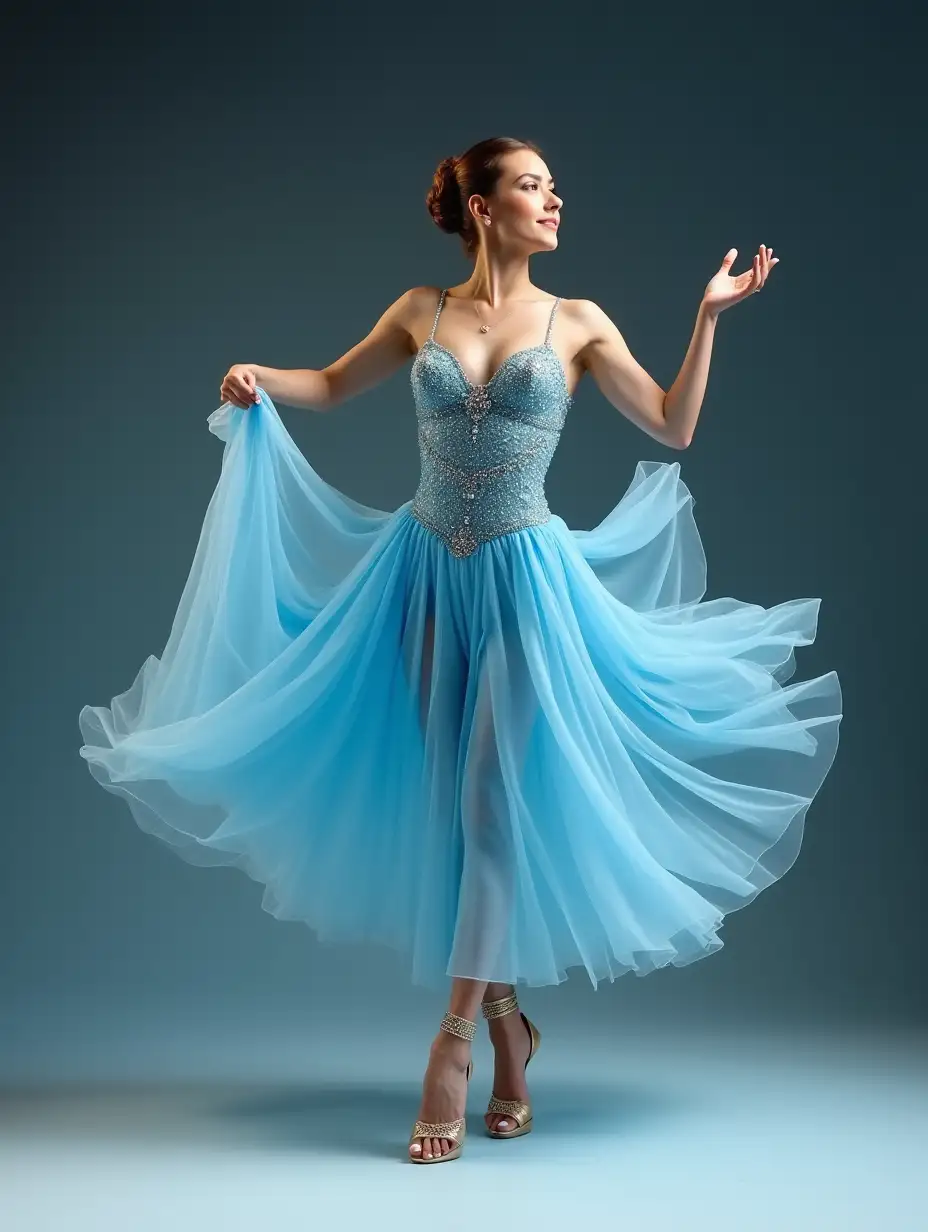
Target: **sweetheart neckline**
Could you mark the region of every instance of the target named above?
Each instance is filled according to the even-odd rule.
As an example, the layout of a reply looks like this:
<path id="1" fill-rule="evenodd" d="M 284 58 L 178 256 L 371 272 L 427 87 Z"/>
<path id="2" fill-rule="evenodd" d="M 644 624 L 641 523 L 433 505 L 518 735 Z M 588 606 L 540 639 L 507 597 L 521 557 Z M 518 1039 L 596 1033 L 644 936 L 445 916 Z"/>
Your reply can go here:
<path id="1" fill-rule="evenodd" d="M 570 402 L 574 399 L 569 391 L 567 379 L 563 364 L 558 353 L 549 343 L 542 343 L 522 348 L 512 353 L 505 358 L 483 386 L 475 383 L 468 377 L 455 353 L 435 339 L 430 337 L 425 341 L 417 354 L 417 359 L 427 345 L 431 345 L 441 350 L 451 358 L 463 380 L 470 390 L 481 388 L 489 388 L 496 379 L 511 361 L 522 355 L 541 350 L 546 350 L 551 352 L 555 359 L 560 376 L 565 395 Z"/>

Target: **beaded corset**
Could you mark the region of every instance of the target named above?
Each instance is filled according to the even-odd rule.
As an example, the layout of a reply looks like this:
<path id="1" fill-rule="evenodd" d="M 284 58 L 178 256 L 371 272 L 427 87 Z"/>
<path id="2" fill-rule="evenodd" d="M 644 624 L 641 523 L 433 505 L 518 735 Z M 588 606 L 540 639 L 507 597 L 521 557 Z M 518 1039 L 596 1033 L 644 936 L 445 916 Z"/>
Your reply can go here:
<path id="1" fill-rule="evenodd" d="M 571 403 L 562 364 L 548 339 L 560 299 L 553 304 L 544 343 L 514 352 L 499 367 L 486 384 L 476 386 L 468 379 L 455 355 L 433 338 L 446 293 L 442 291 L 430 336 L 418 352 L 410 374 L 417 415 L 421 466 L 420 479 L 409 513 L 442 538 L 453 555 L 461 557 L 471 554 L 480 544 L 499 535 L 545 522 L 552 516 L 544 492 L 544 481 Z"/>

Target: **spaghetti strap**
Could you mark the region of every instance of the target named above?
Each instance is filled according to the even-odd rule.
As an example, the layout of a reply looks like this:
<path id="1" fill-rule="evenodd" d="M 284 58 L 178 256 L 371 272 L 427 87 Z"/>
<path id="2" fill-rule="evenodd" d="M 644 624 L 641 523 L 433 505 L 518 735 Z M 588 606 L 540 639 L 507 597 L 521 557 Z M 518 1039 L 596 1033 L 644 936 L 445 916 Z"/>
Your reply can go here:
<path id="1" fill-rule="evenodd" d="M 434 341 L 434 337 L 435 331 L 446 293 L 446 289 L 442 289 L 439 299 L 433 322 L 432 330 L 429 336 L 430 340 Z"/>
<path id="2" fill-rule="evenodd" d="M 554 319 L 556 313 L 560 302 L 560 297 L 556 297 L 549 317 L 549 320 L 544 342 L 544 346 L 549 346 L 550 344 L 549 340 Z"/>

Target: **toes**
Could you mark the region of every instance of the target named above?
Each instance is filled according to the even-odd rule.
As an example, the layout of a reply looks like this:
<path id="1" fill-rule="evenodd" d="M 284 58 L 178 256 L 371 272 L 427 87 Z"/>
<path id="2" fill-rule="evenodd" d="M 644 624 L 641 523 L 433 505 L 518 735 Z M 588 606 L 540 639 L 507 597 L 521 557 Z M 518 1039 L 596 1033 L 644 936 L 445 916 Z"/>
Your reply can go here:
<path id="1" fill-rule="evenodd" d="M 427 1159 L 447 1154 L 456 1143 L 446 1139 L 426 1139 L 418 1140 L 411 1144 L 409 1150 L 410 1155 Z"/>

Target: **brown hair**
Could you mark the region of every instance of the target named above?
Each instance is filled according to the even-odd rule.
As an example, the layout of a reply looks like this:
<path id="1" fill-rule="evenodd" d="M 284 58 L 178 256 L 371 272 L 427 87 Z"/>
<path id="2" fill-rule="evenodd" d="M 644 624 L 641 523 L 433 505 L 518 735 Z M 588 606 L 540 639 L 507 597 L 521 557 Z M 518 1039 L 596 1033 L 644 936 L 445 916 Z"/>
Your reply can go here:
<path id="1" fill-rule="evenodd" d="M 496 137 L 483 140 L 470 147 L 464 154 L 443 159 L 438 165 L 426 197 L 426 206 L 436 225 L 448 233 L 461 235 L 466 255 L 473 256 L 478 248 L 477 228 L 473 215 L 463 207 L 471 195 L 490 196 L 494 190 L 500 175 L 502 157 L 515 150 L 527 149 L 541 155 L 541 149 L 530 141 L 507 137 Z"/>

